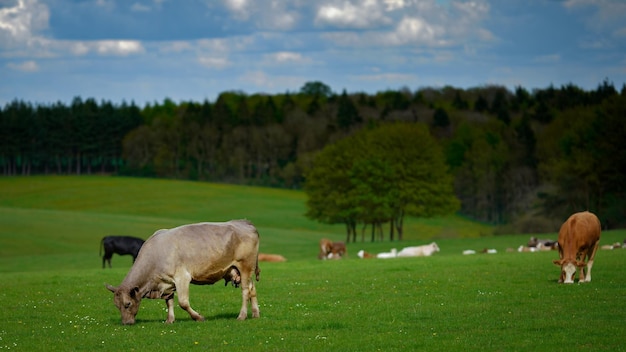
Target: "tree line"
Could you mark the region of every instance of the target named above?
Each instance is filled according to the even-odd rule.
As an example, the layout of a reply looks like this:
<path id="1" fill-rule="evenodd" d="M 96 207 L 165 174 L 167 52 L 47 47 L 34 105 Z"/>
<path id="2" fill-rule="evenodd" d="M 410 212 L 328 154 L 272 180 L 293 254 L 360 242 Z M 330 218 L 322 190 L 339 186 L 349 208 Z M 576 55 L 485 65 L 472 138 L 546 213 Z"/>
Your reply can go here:
<path id="1" fill-rule="evenodd" d="M 302 189 L 317 154 L 325 148 L 361 131 L 395 122 L 423 125 L 442 151 L 446 167 L 452 178 L 453 190 L 460 203 L 460 213 L 477 220 L 493 224 L 516 224 L 518 231 L 554 231 L 554 223 L 574 211 L 585 209 L 597 212 L 606 228 L 626 226 L 626 153 L 620 145 L 626 132 L 626 86 L 619 91 L 606 79 L 593 90 L 584 90 L 572 84 L 529 91 L 521 86 L 512 90 L 494 85 L 463 89 L 453 87 L 388 90 L 373 94 L 334 92 L 322 82 L 308 82 L 299 91 L 273 95 L 253 94 L 231 91 L 221 93 L 214 102 L 174 101 L 167 99 L 140 107 L 131 102 L 118 104 L 77 97 L 68 105 L 60 102 L 47 104 L 14 100 L 0 109 L 0 171 L 5 175 L 108 173 L 122 175 L 184 179 Z"/>

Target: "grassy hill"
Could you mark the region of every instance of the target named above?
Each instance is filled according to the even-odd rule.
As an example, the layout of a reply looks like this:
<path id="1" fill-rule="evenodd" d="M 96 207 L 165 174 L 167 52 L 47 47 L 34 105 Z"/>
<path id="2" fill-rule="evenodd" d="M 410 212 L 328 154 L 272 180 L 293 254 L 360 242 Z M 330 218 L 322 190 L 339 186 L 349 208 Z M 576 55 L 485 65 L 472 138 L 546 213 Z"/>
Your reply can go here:
<path id="1" fill-rule="evenodd" d="M 39 176 L 35 177 L 0 177 L 0 221 L 3 225 L 0 229 L 0 270 L 37 270 L 43 261 L 37 256 L 70 255 L 71 260 L 53 261 L 45 267 L 64 268 L 98 265 L 98 248 L 100 239 L 107 235 L 126 235 L 147 238 L 157 229 L 174 227 L 182 224 L 203 221 L 225 221 L 230 219 L 245 218 L 253 221 L 261 233 L 261 251 L 281 253 L 291 261 L 315 258 L 319 239 L 324 237 L 336 240 L 345 240 L 345 229 L 343 225 L 326 225 L 309 220 L 304 216 L 306 195 L 300 191 L 182 181 L 98 176 Z M 454 216 L 426 219 L 408 218 L 405 222 L 405 244 L 422 243 L 431 239 L 474 238 L 491 233 L 491 227 Z M 347 249 L 354 254 L 362 247 L 372 251 L 390 249 L 390 241 L 370 243 L 370 231 L 365 232 L 365 243 L 350 244 Z M 13 268 L 13 256 L 29 256 L 32 260 Z M 125 259 L 114 258 L 114 262 Z"/>

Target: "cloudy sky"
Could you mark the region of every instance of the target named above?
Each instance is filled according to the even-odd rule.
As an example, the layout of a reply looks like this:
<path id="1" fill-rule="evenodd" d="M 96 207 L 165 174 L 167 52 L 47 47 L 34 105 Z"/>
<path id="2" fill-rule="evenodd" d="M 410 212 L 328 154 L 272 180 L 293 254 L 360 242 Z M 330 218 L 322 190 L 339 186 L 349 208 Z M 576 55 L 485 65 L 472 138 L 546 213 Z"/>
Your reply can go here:
<path id="1" fill-rule="evenodd" d="M 38 103 L 69 102 L 76 96 L 116 102 L 133 101 L 140 105 L 169 98 L 175 101 L 214 101 L 220 92 L 235 90 L 251 94 L 297 92 L 307 81 L 322 81 L 336 91 L 373 93 L 389 89 L 451 86 L 465 88 L 494 84 L 531 89 L 572 83 L 584 89 L 594 89 L 606 78 L 620 90 L 626 79 L 626 0 L 260 0 L 0 0 L 0 105 L 16 99 Z"/>

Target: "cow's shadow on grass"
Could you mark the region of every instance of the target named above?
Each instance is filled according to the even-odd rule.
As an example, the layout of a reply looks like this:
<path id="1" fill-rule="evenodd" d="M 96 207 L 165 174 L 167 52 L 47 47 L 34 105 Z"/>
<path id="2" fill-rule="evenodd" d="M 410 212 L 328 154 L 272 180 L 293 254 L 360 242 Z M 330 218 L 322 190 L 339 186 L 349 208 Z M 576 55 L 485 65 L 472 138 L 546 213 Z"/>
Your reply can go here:
<path id="1" fill-rule="evenodd" d="M 215 321 L 222 320 L 233 320 L 233 321 L 237 319 L 237 313 L 218 313 L 220 314 L 209 315 L 205 315 L 205 322 Z M 165 324 L 165 319 L 145 319 L 137 318 L 134 325 L 149 324 Z M 196 322 L 190 317 L 177 317 L 173 324 L 175 325 L 180 322 L 183 323 L 204 323 L 202 322 Z M 110 324 L 117 324 L 121 325 L 121 321 L 118 319 L 110 319 Z"/>
<path id="2" fill-rule="evenodd" d="M 218 314 L 205 316 L 206 321 L 219 320 L 236 320 L 238 316 L 238 313 L 220 313 Z"/>

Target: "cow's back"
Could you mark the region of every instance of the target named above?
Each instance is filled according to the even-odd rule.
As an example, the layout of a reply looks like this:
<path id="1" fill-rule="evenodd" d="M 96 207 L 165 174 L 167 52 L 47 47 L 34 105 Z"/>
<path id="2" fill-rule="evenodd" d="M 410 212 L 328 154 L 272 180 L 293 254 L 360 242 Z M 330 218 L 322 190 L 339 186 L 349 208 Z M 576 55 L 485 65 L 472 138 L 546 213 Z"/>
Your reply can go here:
<path id="1" fill-rule="evenodd" d="M 137 259 L 139 263 L 149 262 L 151 266 L 160 267 L 157 271 L 171 271 L 173 267 L 186 266 L 192 272 L 196 266 L 208 263 L 214 266 L 226 265 L 228 260 L 240 260 L 252 253 L 257 256 L 259 243 L 259 236 L 257 230 L 250 222 L 243 220 L 232 220 L 227 222 L 219 223 L 206 222 L 184 225 L 175 228 L 158 230 L 144 243 Z"/>
<path id="2" fill-rule="evenodd" d="M 586 211 L 573 214 L 567 220 L 560 228 L 558 240 L 559 246 L 559 250 L 562 254 L 562 256 L 574 256 L 582 249 L 592 248 L 600 239 L 601 227 L 600 221 L 595 214 Z"/>

